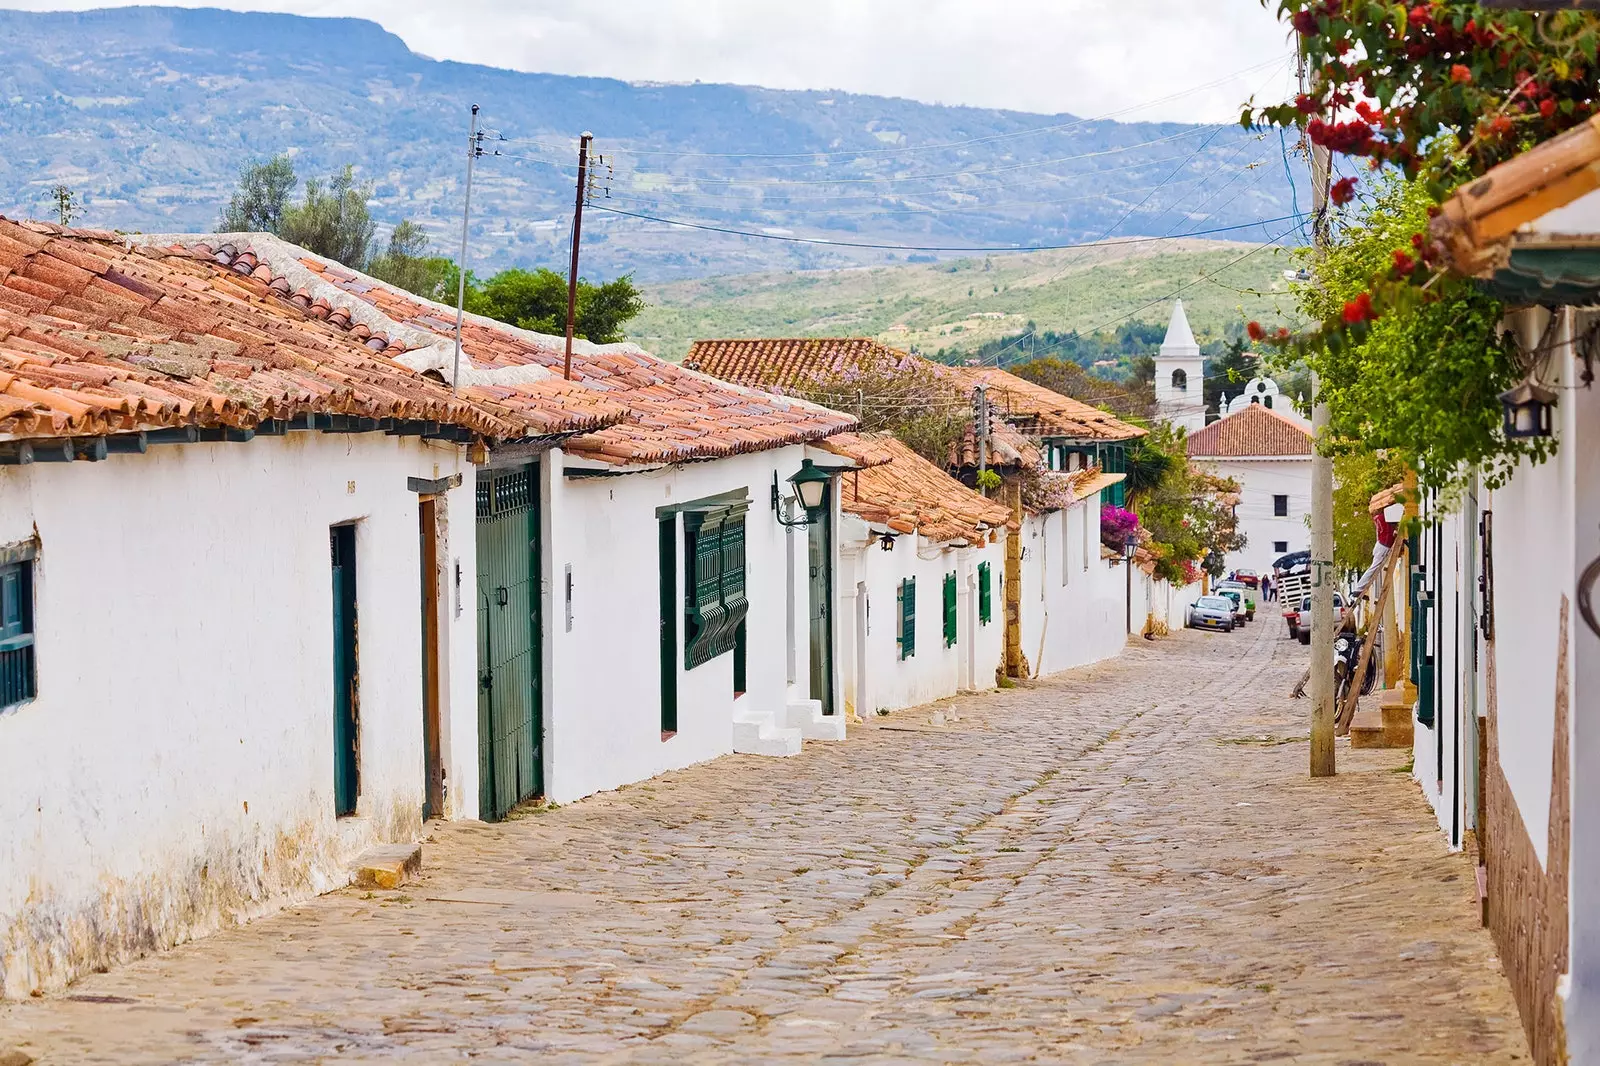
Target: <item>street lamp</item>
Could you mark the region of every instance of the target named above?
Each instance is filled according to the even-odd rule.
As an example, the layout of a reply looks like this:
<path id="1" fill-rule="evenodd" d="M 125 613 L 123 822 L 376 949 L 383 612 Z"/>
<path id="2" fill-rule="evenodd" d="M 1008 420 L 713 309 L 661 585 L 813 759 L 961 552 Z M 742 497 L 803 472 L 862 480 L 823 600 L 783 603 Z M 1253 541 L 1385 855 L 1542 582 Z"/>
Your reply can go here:
<path id="1" fill-rule="evenodd" d="M 1504 432 L 1507 438 L 1525 438 L 1548 437 L 1552 434 L 1552 412 L 1558 398 L 1554 391 L 1538 384 L 1530 377 L 1517 386 L 1499 395 L 1504 411 Z"/>
<path id="2" fill-rule="evenodd" d="M 830 479 L 829 473 L 815 466 L 811 459 L 803 459 L 801 469 L 788 479 L 805 512 L 805 517 L 798 519 L 787 519 L 782 512 L 777 472 L 773 473 L 772 496 L 772 506 L 778 521 L 784 526 L 801 526 L 811 524 L 823 518 L 825 490 Z"/>
<path id="3" fill-rule="evenodd" d="M 1131 589 L 1133 562 L 1138 545 L 1138 539 L 1130 532 L 1127 536 L 1124 543 L 1124 555 L 1126 574 L 1126 605 L 1125 632 L 1131 633 Z"/>

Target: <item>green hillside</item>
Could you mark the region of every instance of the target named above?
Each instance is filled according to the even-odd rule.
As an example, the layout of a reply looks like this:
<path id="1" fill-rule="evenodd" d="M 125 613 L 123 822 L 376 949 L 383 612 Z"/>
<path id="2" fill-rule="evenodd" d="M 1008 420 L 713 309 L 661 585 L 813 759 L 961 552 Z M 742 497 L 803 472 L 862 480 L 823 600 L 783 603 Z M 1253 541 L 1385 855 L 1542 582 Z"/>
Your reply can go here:
<path id="1" fill-rule="evenodd" d="M 822 271 L 748 274 L 644 287 L 649 308 L 630 324 L 629 338 L 669 358 L 680 359 L 693 339 L 742 336 L 863 335 L 932 355 L 940 349 L 970 350 L 998 337 L 1019 334 L 1030 319 L 1042 331 L 1114 329 L 1126 315 L 1134 321 L 1166 322 L 1174 292 L 1183 298 L 1191 325 L 1201 342 L 1222 337 L 1227 327 L 1255 317 L 1266 325 L 1292 321 L 1295 306 L 1283 273 L 1295 266 L 1287 250 L 1266 247 L 1240 260 L 1257 245 L 1197 240 L 972 257 L 958 260 Z"/>

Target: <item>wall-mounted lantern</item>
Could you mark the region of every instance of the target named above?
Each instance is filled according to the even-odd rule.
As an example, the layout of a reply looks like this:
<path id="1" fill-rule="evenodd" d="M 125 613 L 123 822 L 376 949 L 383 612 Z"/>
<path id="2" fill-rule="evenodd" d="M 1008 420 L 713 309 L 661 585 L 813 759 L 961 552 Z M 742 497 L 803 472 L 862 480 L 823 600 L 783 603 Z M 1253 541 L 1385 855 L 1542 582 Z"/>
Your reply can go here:
<path id="1" fill-rule="evenodd" d="M 1131 534 L 1125 539 L 1124 548 L 1124 559 L 1130 562 L 1134 559 L 1138 546 L 1139 542 L 1137 538 Z"/>
<path id="2" fill-rule="evenodd" d="M 1556 392 L 1539 384 L 1530 377 L 1516 387 L 1500 394 L 1504 415 L 1504 434 L 1510 439 L 1549 437 L 1552 433 L 1553 411 L 1558 398 Z"/>
<path id="3" fill-rule="evenodd" d="M 824 514 L 824 497 L 830 474 L 814 465 L 811 459 L 803 459 L 801 469 L 788 479 L 806 515 L 799 519 L 787 519 L 783 513 L 777 473 L 773 473 L 772 496 L 772 506 L 778 521 L 784 526 L 799 526 L 808 525 L 821 520 Z"/>

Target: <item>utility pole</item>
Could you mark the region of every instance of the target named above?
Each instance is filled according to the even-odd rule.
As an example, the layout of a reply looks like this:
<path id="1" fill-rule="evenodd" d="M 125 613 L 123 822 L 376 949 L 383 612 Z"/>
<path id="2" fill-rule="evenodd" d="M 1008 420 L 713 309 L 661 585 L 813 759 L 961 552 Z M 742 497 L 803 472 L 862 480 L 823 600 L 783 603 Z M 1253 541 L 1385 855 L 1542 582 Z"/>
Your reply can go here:
<path id="1" fill-rule="evenodd" d="M 1324 452 L 1330 416 L 1319 379 L 1313 372 L 1313 429 L 1311 541 L 1310 546 L 1312 631 L 1310 679 L 1312 710 L 1310 733 L 1310 773 L 1314 778 L 1336 775 L 1334 684 L 1334 589 L 1332 509 L 1332 459 Z M 1313 238 L 1315 254 L 1319 260 L 1329 245 L 1328 199 L 1332 156 L 1328 148 L 1309 143 L 1314 219 Z"/>
<path id="2" fill-rule="evenodd" d="M 981 494 L 988 496 L 987 488 L 983 485 L 984 475 L 987 471 L 989 438 L 990 432 L 990 419 L 986 385 L 980 384 L 974 388 L 975 422 L 976 437 L 979 449 L 979 464 L 978 487 Z"/>
<path id="3" fill-rule="evenodd" d="M 591 132 L 585 130 L 580 137 L 578 176 L 572 236 L 565 346 L 564 378 L 571 380 L 572 351 L 574 335 L 582 217 L 582 213 L 588 190 L 588 155 L 593 136 Z"/>
<path id="4" fill-rule="evenodd" d="M 481 153 L 481 136 L 477 128 L 479 105 L 473 104 L 470 109 L 467 167 L 460 257 L 458 261 L 458 302 L 454 340 L 454 364 L 451 382 L 453 393 L 458 392 L 462 349 L 462 334 L 468 250 L 468 230 L 470 214 L 471 187 L 475 160 Z"/>

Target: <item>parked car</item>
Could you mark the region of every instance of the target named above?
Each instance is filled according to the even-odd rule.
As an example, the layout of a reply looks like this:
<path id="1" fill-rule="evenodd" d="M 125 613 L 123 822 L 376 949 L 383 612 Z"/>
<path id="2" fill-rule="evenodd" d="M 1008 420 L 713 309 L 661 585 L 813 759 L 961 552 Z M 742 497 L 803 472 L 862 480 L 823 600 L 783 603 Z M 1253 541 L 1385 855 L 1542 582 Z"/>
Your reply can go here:
<path id="1" fill-rule="evenodd" d="M 1234 579 L 1252 589 L 1259 589 L 1260 585 L 1260 576 L 1257 570 L 1251 569 L 1239 569 L 1234 572 Z"/>
<path id="2" fill-rule="evenodd" d="M 1236 624 L 1243 626 L 1248 619 L 1243 593 L 1235 588 L 1218 587 L 1216 595 L 1227 598 L 1233 606 L 1233 611 Z"/>
<path id="3" fill-rule="evenodd" d="M 1225 632 L 1232 632 L 1235 627 L 1234 601 L 1226 596 L 1216 595 L 1201 596 L 1187 611 L 1185 625 L 1189 628 L 1220 629 Z"/>
<path id="4" fill-rule="evenodd" d="M 1242 598 L 1247 620 L 1254 621 L 1256 604 L 1254 594 L 1251 588 L 1240 581 L 1231 580 L 1219 582 L 1216 589 L 1220 592 L 1238 592 Z"/>
<path id="5" fill-rule="evenodd" d="M 1311 641 L 1311 597 L 1307 595 L 1302 597 L 1297 610 L 1289 620 L 1291 635 L 1299 640 L 1304 645 L 1309 645 Z M 1334 602 L 1334 617 L 1335 633 L 1345 626 L 1348 616 L 1347 606 L 1342 595 L 1335 593 L 1333 598 Z"/>

